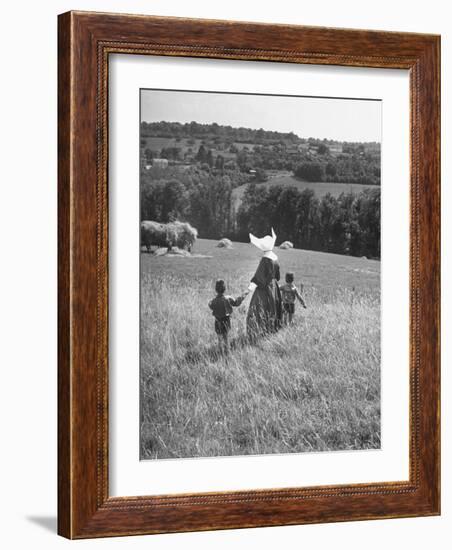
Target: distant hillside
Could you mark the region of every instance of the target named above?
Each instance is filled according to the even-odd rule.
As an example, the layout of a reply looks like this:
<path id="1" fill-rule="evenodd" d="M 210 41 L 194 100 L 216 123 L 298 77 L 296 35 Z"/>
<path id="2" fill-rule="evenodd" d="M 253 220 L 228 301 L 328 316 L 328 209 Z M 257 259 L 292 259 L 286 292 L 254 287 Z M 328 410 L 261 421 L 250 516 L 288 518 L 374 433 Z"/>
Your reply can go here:
<path id="1" fill-rule="evenodd" d="M 381 173 L 381 159 L 380 144 L 375 142 L 363 143 L 340 142 L 326 139 L 301 138 L 292 132 L 285 133 L 260 129 L 238 128 L 216 124 L 183 123 L 162 121 L 153 123 L 142 122 L 140 140 L 142 165 L 151 165 L 154 158 L 165 158 L 172 162 L 188 164 L 205 164 L 212 168 L 232 170 L 237 168 L 243 173 L 250 173 L 256 176 L 257 181 L 265 181 L 270 171 L 291 171 L 298 179 L 308 182 L 322 182 L 346 184 L 380 185 Z"/>
<path id="2" fill-rule="evenodd" d="M 201 139 L 209 137 L 213 138 L 217 137 L 232 142 L 248 142 L 257 144 L 268 142 L 275 143 L 281 140 L 291 143 L 297 143 L 302 141 L 299 137 L 292 132 L 288 133 L 283 133 L 275 131 L 259 130 L 241 127 L 235 128 L 235 127 L 220 125 L 215 123 L 209 124 L 202 124 L 195 122 L 185 123 L 161 121 L 149 123 L 145 122 L 141 122 L 141 133 L 142 137 L 149 137 L 153 136 L 166 137 L 191 137 Z"/>
<path id="3" fill-rule="evenodd" d="M 181 138 L 191 138 L 203 140 L 210 138 L 217 141 L 222 141 L 242 143 L 259 145 L 270 144 L 309 144 L 316 147 L 322 144 L 327 146 L 342 145 L 351 150 L 362 145 L 366 149 L 379 153 L 380 145 L 375 142 L 351 142 L 332 140 L 326 138 L 322 139 L 312 138 L 302 138 L 292 132 L 287 133 L 270 130 L 226 126 L 215 123 L 203 124 L 193 121 L 189 123 L 171 122 L 166 121 L 154 122 L 143 122 L 141 124 L 141 137 Z"/>

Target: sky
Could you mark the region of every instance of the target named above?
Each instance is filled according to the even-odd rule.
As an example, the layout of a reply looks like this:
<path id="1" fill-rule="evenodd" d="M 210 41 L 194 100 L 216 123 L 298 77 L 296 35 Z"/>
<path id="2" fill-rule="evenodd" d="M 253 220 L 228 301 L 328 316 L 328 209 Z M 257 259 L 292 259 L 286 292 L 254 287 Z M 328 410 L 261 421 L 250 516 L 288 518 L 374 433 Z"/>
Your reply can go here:
<path id="1" fill-rule="evenodd" d="M 364 142 L 374 141 L 381 142 L 381 101 L 337 98 L 316 98 L 293 96 L 272 96 L 268 95 L 152 90 L 142 89 L 141 94 L 141 121 L 152 122 L 164 121 L 171 122 L 180 122 L 217 123 L 221 125 L 288 132 L 293 132 L 303 139 L 309 137 L 342 141 Z"/>

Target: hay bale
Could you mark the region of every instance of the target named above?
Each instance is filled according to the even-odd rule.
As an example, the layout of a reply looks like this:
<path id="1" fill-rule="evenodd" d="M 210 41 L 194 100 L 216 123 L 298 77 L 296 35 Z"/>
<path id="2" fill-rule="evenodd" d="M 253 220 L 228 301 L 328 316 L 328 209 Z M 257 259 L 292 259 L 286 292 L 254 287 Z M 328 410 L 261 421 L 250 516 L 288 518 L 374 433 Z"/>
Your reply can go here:
<path id="1" fill-rule="evenodd" d="M 156 256 L 162 256 L 167 254 L 168 252 L 168 248 L 167 248 L 161 247 L 163 248 L 159 248 L 153 252 L 153 255 Z"/>
<path id="2" fill-rule="evenodd" d="M 223 238 L 218 242 L 217 247 L 222 248 L 232 248 L 232 241 L 226 238 Z"/>
<path id="3" fill-rule="evenodd" d="M 168 250 L 168 255 L 179 256 L 187 257 L 191 256 L 190 252 L 182 248 L 174 247 L 170 250 Z"/>
<path id="4" fill-rule="evenodd" d="M 294 248 L 293 247 L 293 243 L 289 241 L 285 241 L 281 244 L 280 244 L 279 248 L 285 250 Z"/>

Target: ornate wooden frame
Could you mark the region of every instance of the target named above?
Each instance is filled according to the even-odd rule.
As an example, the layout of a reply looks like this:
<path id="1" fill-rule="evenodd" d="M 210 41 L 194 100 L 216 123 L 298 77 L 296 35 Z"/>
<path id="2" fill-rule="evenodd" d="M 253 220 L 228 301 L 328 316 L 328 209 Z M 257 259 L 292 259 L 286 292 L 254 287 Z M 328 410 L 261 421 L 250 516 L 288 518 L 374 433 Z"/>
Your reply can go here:
<path id="1" fill-rule="evenodd" d="M 58 261 L 59 314 L 58 319 L 58 456 L 58 532 L 65 537 L 75 538 L 295 524 L 381 518 L 436 515 L 440 509 L 440 371 L 440 301 L 440 36 L 324 28 L 82 12 L 69 12 L 59 16 L 58 189 L 59 228 Z M 410 309 L 410 480 L 403 482 L 212 493 L 137 497 L 108 497 L 108 137 L 107 116 L 108 62 L 110 53 L 180 56 L 406 69 L 410 72 L 411 142 Z"/>

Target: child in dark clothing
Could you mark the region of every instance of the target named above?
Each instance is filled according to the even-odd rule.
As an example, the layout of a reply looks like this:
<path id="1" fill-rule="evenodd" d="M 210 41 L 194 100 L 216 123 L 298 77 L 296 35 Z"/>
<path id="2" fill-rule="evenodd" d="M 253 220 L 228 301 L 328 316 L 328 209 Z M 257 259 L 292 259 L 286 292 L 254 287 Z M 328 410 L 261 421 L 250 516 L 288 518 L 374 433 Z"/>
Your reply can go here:
<path id="1" fill-rule="evenodd" d="M 283 317 L 283 323 L 287 325 L 288 324 L 292 324 L 293 320 L 293 316 L 295 311 L 295 300 L 298 299 L 303 307 L 306 308 L 306 305 L 300 293 L 294 283 L 294 273 L 288 272 L 285 277 L 286 283 L 280 286 L 281 295 L 282 299 Z"/>
<path id="2" fill-rule="evenodd" d="M 229 342 L 228 335 L 231 328 L 231 322 L 230 318 L 234 307 L 238 307 L 244 300 L 244 296 L 240 296 L 236 299 L 224 294 L 226 290 L 225 282 L 221 279 L 216 281 L 215 289 L 217 296 L 209 302 L 209 306 L 215 318 L 215 331 L 218 337 L 220 349 L 227 352 L 229 349 Z"/>

